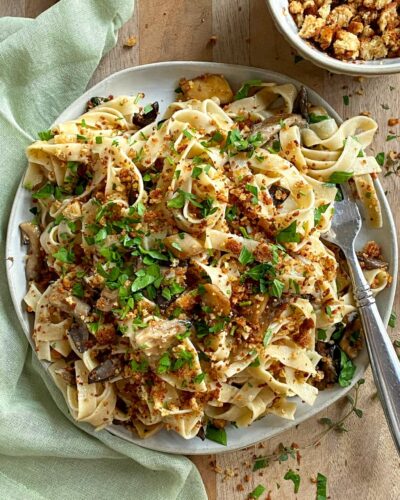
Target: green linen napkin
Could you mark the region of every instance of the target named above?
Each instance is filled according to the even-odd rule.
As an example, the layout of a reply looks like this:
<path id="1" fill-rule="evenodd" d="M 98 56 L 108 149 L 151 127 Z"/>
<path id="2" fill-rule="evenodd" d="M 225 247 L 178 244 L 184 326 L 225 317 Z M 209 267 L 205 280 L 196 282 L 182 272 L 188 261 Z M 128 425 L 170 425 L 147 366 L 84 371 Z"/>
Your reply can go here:
<path id="1" fill-rule="evenodd" d="M 116 43 L 116 32 L 133 13 L 133 0 L 62 0 L 35 20 L 11 18 L 0 18 L 0 215 L 1 237 L 0 372 L 0 498 L 9 499 L 129 499 L 141 500 L 204 499 L 206 495 L 199 473 L 189 460 L 183 457 L 153 452 L 126 442 L 104 431 L 95 433 L 89 426 L 76 426 L 72 424 L 61 395 L 47 376 L 28 345 L 13 309 L 5 276 L 4 246 L 8 219 L 17 186 L 26 167 L 24 148 L 36 137 L 38 131 L 47 129 L 64 108 L 83 92 L 100 59 Z"/>

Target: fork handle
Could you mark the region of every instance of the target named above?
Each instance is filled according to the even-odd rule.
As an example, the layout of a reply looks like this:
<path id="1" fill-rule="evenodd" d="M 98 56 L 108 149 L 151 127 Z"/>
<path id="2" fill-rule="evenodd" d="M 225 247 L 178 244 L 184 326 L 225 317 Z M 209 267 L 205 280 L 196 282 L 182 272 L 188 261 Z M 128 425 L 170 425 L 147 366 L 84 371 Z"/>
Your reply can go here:
<path id="1" fill-rule="evenodd" d="M 400 456 L 400 362 L 378 311 L 372 291 L 363 273 L 353 248 L 347 258 L 354 287 L 354 295 L 363 328 L 375 383 L 382 406 L 395 444 Z"/>

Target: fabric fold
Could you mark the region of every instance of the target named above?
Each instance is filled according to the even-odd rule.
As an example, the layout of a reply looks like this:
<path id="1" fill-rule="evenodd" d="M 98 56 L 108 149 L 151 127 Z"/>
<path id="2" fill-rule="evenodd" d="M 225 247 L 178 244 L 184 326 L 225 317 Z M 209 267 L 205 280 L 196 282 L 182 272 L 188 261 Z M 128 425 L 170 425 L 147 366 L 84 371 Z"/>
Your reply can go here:
<path id="1" fill-rule="evenodd" d="M 155 452 L 126 442 L 105 431 L 96 432 L 88 426 L 78 428 L 71 420 L 61 394 L 47 375 L 29 346 L 14 311 L 5 277 L 5 266 L 12 266 L 12 260 L 6 260 L 5 249 L 7 225 L 16 190 L 26 167 L 25 148 L 37 136 L 37 132 L 48 128 L 60 113 L 84 91 L 102 56 L 116 44 L 118 30 L 133 14 L 134 0 L 61 0 L 34 20 L 8 17 L 0 19 L 0 131 L 2 183 L 0 188 L 1 272 L 3 279 L 0 283 L 1 303 L 0 308 L 0 497 L 10 499 L 89 499 L 107 498 L 151 500 L 188 499 L 198 500 L 207 498 L 198 470 L 187 458 Z"/>

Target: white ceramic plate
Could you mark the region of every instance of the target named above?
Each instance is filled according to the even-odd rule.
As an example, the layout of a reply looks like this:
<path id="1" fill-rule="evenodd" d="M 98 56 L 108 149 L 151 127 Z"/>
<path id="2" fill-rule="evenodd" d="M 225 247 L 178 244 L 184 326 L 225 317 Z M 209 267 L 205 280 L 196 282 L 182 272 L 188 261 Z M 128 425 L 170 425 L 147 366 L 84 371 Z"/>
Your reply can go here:
<path id="1" fill-rule="evenodd" d="M 316 48 L 306 40 L 302 39 L 298 34 L 298 29 L 291 15 L 288 10 L 289 0 L 266 0 L 267 5 L 278 30 L 286 39 L 298 52 L 302 56 L 316 65 L 335 73 L 353 75 L 375 76 L 386 74 L 394 74 L 400 72 L 400 58 L 390 58 L 367 61 L 360 60 L 347 62 L 336 59 Z"/>
<path id="2" fill-rule="evenodd" d="M 207 72 L 223 74 L 236 90 L 244 80 L 255 79 L 284 83 L 290 82 L 299 87 L 300 83 L 283 75 L 266 70 L 248 67 L 206 62 L 165 62 L 127 69 L 110 76 L 85 93 L 67 108 L 57 119 L 56 123 L 77 117 L 84 111 L 85 104 L 92 96 L 134 94 L 142 90 L 145 94 L 145 102 L 159 101 L 161 114 L 176 97 L 174 90 L 180 77 L 194 77 Z M 228 428 L 228 446 L 224 447 L 211 441 L 197 439 L 185 440 L 175 433 L 164 431 L 143 441 L 121 426 L 110 425 L 108 431 L 124 439 L 144 447 L 165 452 L 184 454 L 212 454 L 235 450 L 248 446 L 276 435 L 313 416 L 346 394 L 351 387 L 344 389 L 338 386 L 320 393 L 313 408 L 298 400 L 298 407 L 295 421 L 289 421 L 273 416 L 267 416 L 245 429 Z M 29 211 L 31 204 L 30 194 L 20 186 L 17 191 L 9 223 L 6 247 L 6 257 L 13 257 L 13 264 L 8 266 L 8 281 L 16 312 L 29 341 L 34 348 L 30 333 L 32 318 L 27 314 L 23 305 L 23 298 L 27 290 L 25 277 L 24 262 L 26 247 L 22 246 L 18 226 L 23 221 L 31 219 Z M 397 259 L 396 234 L 392 216 L 385 196 L 379 183 L 376 183 L 383 211 L 383 229 L 373 230 L 364 227 L 357 242 L 359 247 L 369 240 L 376 240 L 384 249 L 385 258 L 390 264 L 390 273 L 397 277 Z M 380 312 L 387 325 L 395 295 L 395 282 L 391 287 L 380 294 L 377 301 Z M 339 117 L 327 102 L 310 89 L 311 102 L 325 107 L 332 117 L 340 121 Z M 353 384 L 363 375 L 368 363 L 365 349 L 357 359 L 357 368 Z M 45 361 L 44 366 L 49 366 Z"/>

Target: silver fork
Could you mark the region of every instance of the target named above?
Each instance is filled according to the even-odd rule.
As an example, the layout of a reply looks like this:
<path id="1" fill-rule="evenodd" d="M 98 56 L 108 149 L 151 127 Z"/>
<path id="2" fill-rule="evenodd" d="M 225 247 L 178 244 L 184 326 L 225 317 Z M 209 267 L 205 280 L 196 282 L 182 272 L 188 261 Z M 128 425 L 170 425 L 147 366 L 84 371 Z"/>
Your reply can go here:
<path id="1" fill-rule="evenodd" d="M 378 393 L 391 433 L 399 454 L 400 454 L 400 363 L 380 316 L 370 287 L 364 276 L 356 255 L 354 244 L 362 224 L 361 215 L 349 189 L 346 185 L 342 185 L 343 200 L 335 203 L 335 212 L 330 231 L 322 235 L 324 239 L 340 247 L 343 251 L 347 260 L 353 285 L 353 292 L 363 328 L 366 343 L 375 383 Z"/>

